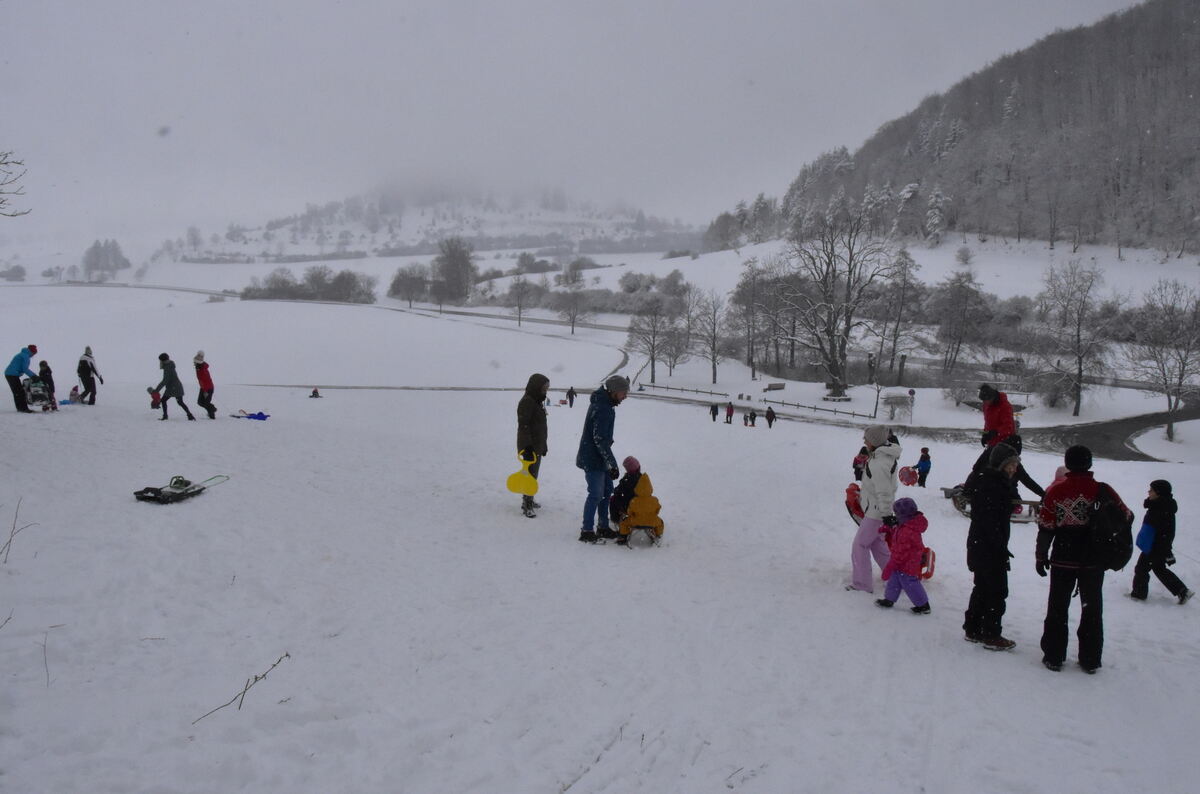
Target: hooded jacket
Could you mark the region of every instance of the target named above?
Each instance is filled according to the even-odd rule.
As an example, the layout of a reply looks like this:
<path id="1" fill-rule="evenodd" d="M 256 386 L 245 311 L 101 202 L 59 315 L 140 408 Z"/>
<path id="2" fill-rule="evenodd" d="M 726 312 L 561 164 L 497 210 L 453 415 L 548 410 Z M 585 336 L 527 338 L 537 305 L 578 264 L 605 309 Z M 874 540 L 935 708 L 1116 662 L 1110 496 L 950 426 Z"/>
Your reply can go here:
<path id="1" fill-rule="evenodd" d="M 38 377 L 30 369 L 30 363 L 33 355 L 27 347 L 24 347 L 15 355 L 8 366 L 5 371 L 5 376 L 19 376 L 24 375 L 30 378 Z"/>
<path id="2" fill-rule="evenodd" d="M 662 535 L 664 524 L 659 515 L 661 507 L 659 501 L 653 494 L 652 484 L 648 475 L 643 472 L 634 486 L 634 495 L 628 505 L 627 512 L 619 526 L 620 534 L 627 535 L 635 528 L 648 528 L 658 536 Z"/>
<path id="3" fill-rule="evenodd" d="M 865 518 L 881 519 L 885 516 L 891 514 L 891 506 L 894 502 L 897 485 L 896 475 L 901 448 L 898 444 L 888 442 L 870 451 L 863 467 L 861 491 L 861 501 Z"/>
<path id="4" fill-rule="evenodd" d="M 1153 544 L 1149 553 L 1152 558 L 1165 560 L 1173 555 L 1173 542 L 1175 537 L 1177 504 L 1173 497 L 1160 496 L 1156 498 L 1143 500 L 1146 511 L 1143 523 L 1153 527 L 1155 532 Z"/>
<path id="5" fill-rule="evenodd" d="M 209 366 L 207 362 L 201 361 L 195 365 L 196 371 L 196 375 L 200 390 L 210 392 L 214 391 L 214 385 L 209 370 Z"/>
<path id="6" fill-rule="evenodd" d="M 1010 537 L 1013 500 L 1012 481 L 1004 472 L 989 466 L 975 477 L 970 503 L 971 520 L 967 540 L 967 566 L 970 571 L 1006 563 L 1011 556 L 1008 547 Z"/>
<path id="7" fill-rule="evenodd" d="M 182 398 L 184 395 L 184 387 L 176 372 L 176 366 L 174 362 L 169 359 L 164 361 L 160 362 L 163 373 L 162 381 L 156 386 L 154 390 L 160 392 L 162 400 L 170 398 Z"/>
<path id="8" fill-rule="evenodd" d="M 548 451 L 547 415 L 545 410 L 543 389 L 549 382 L 549 378 L 537 372 L 529 377 L 525 391 L 517 406 L 517 450 L 529 448 L 539 456 L 544 456 Z"/>
<path id="9" fill-rule="evenodd" d="M 919 576 L 921 571 L 921 561 L 925 546 L 922 535 L 928 527 L 928 521 L 923 513 L 919 512 L 892 530 L 892 540 L 890 548 L 891 556 L 882 573 L 882 578 L 887 581 L 894 571 L 912 576 Z"/>
<path id="10" fill-rule="evenodd" d="M 615 420 L 615 405 L 610 394 L 605 388 L 601 387 L 592 393 L 586 415 L 576 459 L 576 466 L 586 471 L 601 471 L 619 468 L 612 449 Z"/>
<path id="11" fill-rule="evenodd" d="M 988 434 L 987 446 L 991 447 L 1005 440 L 1016 433 L 1016 429 L 1012 406 L 1005 392 L 997 392 L 996 398 L 983 404 L 982 408 L 984 416 L 984 434 Z"/>

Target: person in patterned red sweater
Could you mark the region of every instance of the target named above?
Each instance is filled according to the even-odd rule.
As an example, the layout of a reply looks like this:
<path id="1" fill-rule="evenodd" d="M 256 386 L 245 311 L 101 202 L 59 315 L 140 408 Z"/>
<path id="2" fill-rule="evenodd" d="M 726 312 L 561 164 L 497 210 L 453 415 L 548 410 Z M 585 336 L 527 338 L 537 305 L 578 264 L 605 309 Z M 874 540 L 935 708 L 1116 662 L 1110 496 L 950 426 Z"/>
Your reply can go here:
<path id="1" fill-rule="evenodd" d="M 1036 570 L 1039 576 L 1050 575 L 1050 586 L 1041 645 L 1044 666 L 1053 671 L 1060 671 L 1067 653 L 1068 635 L 1068 615 L 1073 593 L 1078 589 L 1081 605 L 1081 615 L 1078 633 L 1078 663 L 1085 672 L 1093 675 L 1101 666 L 1103 645 L 1102 594 L 1104 568 L 1089 558 L 1089 536 L 1087 531 L 1093 506 L 1103 493 L 1117 504 L 1132 522 L 1132 514 L 1111 487 L 1095 480 L 1092 471 L 1092 453 L 1086 446 L 1076 445 L 1067 449 L 1063 458 L 1068 473 L 1047 491 L 1038 518 L 1039 530 L 1036 545 Z"/>

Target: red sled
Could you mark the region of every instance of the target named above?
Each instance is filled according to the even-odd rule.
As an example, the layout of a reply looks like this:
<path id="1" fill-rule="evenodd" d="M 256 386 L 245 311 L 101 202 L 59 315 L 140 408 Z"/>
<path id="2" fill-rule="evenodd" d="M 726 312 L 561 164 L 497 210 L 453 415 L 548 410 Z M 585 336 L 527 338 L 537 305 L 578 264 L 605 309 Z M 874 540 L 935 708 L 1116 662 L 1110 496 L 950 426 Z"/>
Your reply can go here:
<path id="1" fill-rule="evenodd" d="M 860 486 L 856 481 L 848 485 L 846 489 L 845 504 L 850 516 L 855 523 L 859 524 L 864 516 L 864 511 L 861 504 L 861 491 Z"/>
<path id="2" fill-rule="evenodd" d="M 898 469 L 898 479 L 901 484 L 908 486 L 916 485 L 918 481 L 918 473 L 911 467 L 905 466 Z"/>
<path id="3" fill-rule="evenodd" d="M 919 579 L 926 580 L 931 579 L 935 571 L 936 559 L 936 554 L 931 548 L 925 547 L 923 550 L 921 560 L 921 567 L 919 575 Z"/>
<path id="4" fill-rule="evenodd" d="M 152 410 L 160 408 L 161 402 L 161 396 L 159 392 L 150 387 L 147 387 L 147 391 L 150 396 L 150 403 Z"/>

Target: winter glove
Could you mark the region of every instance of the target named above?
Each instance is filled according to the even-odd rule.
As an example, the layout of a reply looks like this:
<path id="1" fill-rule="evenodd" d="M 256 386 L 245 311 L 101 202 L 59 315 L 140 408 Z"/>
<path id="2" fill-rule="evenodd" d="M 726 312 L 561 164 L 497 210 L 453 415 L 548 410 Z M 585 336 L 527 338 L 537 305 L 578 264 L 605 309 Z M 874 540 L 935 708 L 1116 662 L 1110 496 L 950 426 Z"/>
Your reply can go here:
<path id="1" fill-rule="evenodd" d="M 1048 565 L 1047 561 L 1040 559 L 1036 561 L 1035 567 L 1037 574 L 1041 577 L 1047 577 L 1047 569 Z"/>
<path id="2" fill-rule="evenodd" d="M 893 567 L 890 562 L 882 569 L 881 578 L 884 582 L 885 581 L 889 580 L 893 572 Z"/>
<path id="3" fill-rule="evenodd" d="M 987 447 L 990 441 L 996 437 L 996 431 L 988 431 L 983 433 L 981 437 L 981 446 Z"/>
<path id="4" fill-rule="evenodd" d="M 894 528 L 898 525 L 898 521 L 894 515 L 890 515 L 882 517 L 882 525 L 887 529 L 880 529 L 881 532 L 890 530 Z"/>
<path id="5" fill-rule="evenodd" d="M 520 453 L 521 458 L 525 461 L 534 461 L 534 454 L 532 448 L 527 447 L 522 449 Z"/>
<path id="6" fill-rule="evenodd" d="M 101 385 L 105 384 L 104 383 L 104 381 L 102 377 L 97 374 L 97 377 Z"/>
<path id="7" fill-rule="evenodd" d="M 613 467 L 608 470 L 608 475 L 611 480 L 615 480 L 619 479 L 620 475 L 620 471 L 617 467 Z"/>

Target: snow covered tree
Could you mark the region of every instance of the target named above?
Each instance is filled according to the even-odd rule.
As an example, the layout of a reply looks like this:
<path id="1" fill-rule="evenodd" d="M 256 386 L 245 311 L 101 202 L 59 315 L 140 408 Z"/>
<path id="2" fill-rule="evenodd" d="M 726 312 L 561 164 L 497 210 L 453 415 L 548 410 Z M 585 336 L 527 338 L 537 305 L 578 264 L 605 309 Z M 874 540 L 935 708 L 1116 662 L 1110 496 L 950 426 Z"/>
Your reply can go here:
<path id="1" fill-rule="evenodd" d="M 924 228 L 926 237 L 931 247 L 937 247 L 941 242 L 946 223 L 944 207 L 946 199 L 939 186 L 935 186 L 930 193 L 927 203 L 927 210 Z"/>
<path id="2" fill-rule="evenodd" d="M 631 351 L 644 354 L 649 359 L 652 384 L 656 382 L 656 366 L 658 359 L 663 356 L 667 332 L 671 324 L 669 308 L 666 300 L 657 295 L 651 295 L 641 305 L 632 317 L 628 330 L 627 348 Z"/>
<path id="3" fill-rule="evenodd" d="M 1171 417 L 1181 407 L 1185 397 L 1200 396 L 1200 334 L 1200 294 L 1194 289 L 1174 280 L 1160 280 L 1144 297 L 1144 302 L 1138 313 L 1134 342 L 1126 346 L 1124 360 L 1134 378 L 1151 383 L 1167 398 L 1167 439 L 1174 441 L 1174 423 Z"/>
<path id="4" fill-rule="evenodd" d="M 413 264 L 398 269 L 393 277 L 388 292 L 389 297 L 406 299 L 410 309 L 414 300 L 422 296 L 425 292 L 429 278 L 429 269 L 423 265 Z"/>
<path id="5" fill-rule="evenodd" d="M 1108 345 L 1108 330 L 1119 317 L 1119 304 L 1114 300 L 1102 305 L 1099 293 L 1103 280 L 1102 270 L 1095 266 L 1084 266 L 1077 260 L 1072 260 L 1065 266 L 1051 266 L 1044 275 L 1045 290 L 1039 296 L 1043 314 L 1055 326 L 1047 338 L 1048 348 L 1045 352 L 1048 365 L 1053 371 L 1069 378 L 1074 404 L 1072 415 L 1079 416 L 1085 375 L 1099 372 L 1103 366 Z"/>

